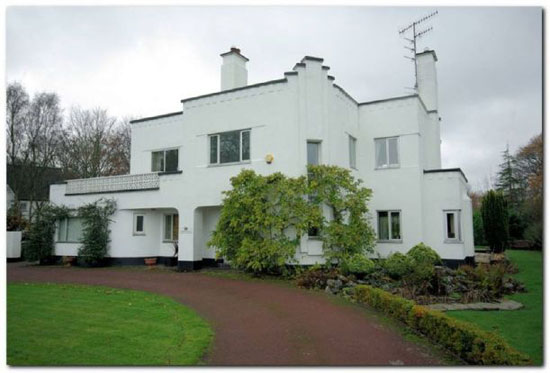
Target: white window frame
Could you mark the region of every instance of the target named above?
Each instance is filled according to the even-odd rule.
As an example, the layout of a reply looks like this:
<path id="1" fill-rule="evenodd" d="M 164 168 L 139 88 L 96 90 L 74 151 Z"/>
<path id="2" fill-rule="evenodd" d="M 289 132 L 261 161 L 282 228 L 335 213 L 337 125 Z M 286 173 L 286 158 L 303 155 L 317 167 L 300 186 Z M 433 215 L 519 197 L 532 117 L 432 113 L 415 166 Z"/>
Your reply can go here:
<path id="1" fill-rule="evenodd" d="M 143 213 L 134 213 L 133 218 L 133 235 L 139 236 L 143 236 L 146 234 L 145 229 L 145 214 Z M 137 228 L 137 223 L 138 217 L 142 217 L 142 231 L 138 231 Z"/>
<path id="2" fill-rule="evenodd" d="M 403 243 L 403 233 L 402 214 L 402 210 L 396 209 L 392 210 L 376 210 L 377 214 L 376 215 L 376 226 L 377 242 L 382 243 Z M 379 228 L 379 212 L 386 212 L 388 215 L 388 239 L 380 239 L 379 236 L 380 235 Z M 396 211 L 399 215 L 399 220 L 400 234 L 401 238 L 397 239 L 392 239 L 391 222 L 391 213 L 396 213 Z"/>
<path id="3" fill-rule="evenodd" d="M 322 163 L 322 140 L 314 139 L 308 139 L 306 142 L 306 164 L 308 165 L 310 164 L 308 160 L 307 145 L 311 143 L 317 145 L 317 155 L 318 161 L 317 165 L 321 165 Z"/>
<path id="4" fill-rule="evenodd" d="M 400 143 L 399 136 L 390 136 L 392 137 L 374 138 L 375 164 L 375 170 L 386 169 L 400 168 Z M 383 165 L 378 166 L 378 155 L 376 149 L 376 142 L 385 140 L 386 150 L 386 157 L 387 163 Z M 397 153 L 397 164 L 390 164 L 390 159 L 389 154 L 390 150 L 389 145 L 389 140 L 396 139 Z"/>
<path id="5" fill-rule="evenodd" d="M 353 136 L 348 134 L 348 140 L 349 160 L 349 164 L 350 168 L 355 169 L 357 169 L 357 140 L 358 139 Z M 352 143 L 353 145 L 353 153 L 352 150 Z"/>
<path id="6" fill-rule="evenodd" d="M 179 151 L 179 147 L 174 147 L 176 148 L 169 148 L 156 150 L 152 150 L 151 153 L 151 172 L 160 172 L 158 173 L 167 172 L 178 172 L 180 169 L 180 165 L 179 158 L 180 154 Z M 175 170 L 170 171 L 166 171 L 166 155 L 167 151 L 171 151 L 173 150 L 177 150 L 178 154 L 178 162 L 177 169 Z M 153 171 L 153 153 L 158 153 L 160 152 L 164 153 L 163 154 L 163 170 L 159 170 Z"/>
<path id="7" fill-rule="evenodd" d="M 462 243 L 461 218 L 461 209 L 448 209 L 443 211 L 443 217 L 444 239 L 444 243 Z M 454 226 L 456 237 L 454 238 L 448 238 L 447 215 L 452 213 L 454 216 Z"/>
<path id="8" fill-rule="evenodd" d="M 207 145 L 208 155 L 207 157 L 209 166 L 219 166 L 232 165 L 244 163 L 250 163 L 251 159 L 252 151 L 252 134 L 251 128 L 246 129 L 227 131 L 217 133 L 208 135 L 208 140 Z M 239 132 L 239 161 L 221 163 L 220 160 L 220 135 L 229 132 Z M 244 131 L 249 133 L 249 159 L 243 160 L 243 135 Z M 211 137 L 217 137 L 217 162 L 213 163 L 212 164 L 210 156 L 211 154 Z"/>
<path id="9" fill-rule="evenodd" d="M 171 213 L 165 213 L 167 214 L 163 214 L 163 222 L 162 229 L 163 227 L 162 234 L 163 242 L 175 242 L 178 241 L 174 239 L 173 231 L 174 217 L 174 216 L 179 214 Z M 165 234 L 166 232 L 166 217 L 170 215 L 170 238 L 166 238 Z M 179 218 L 178 221 L 179 223 Z"/>

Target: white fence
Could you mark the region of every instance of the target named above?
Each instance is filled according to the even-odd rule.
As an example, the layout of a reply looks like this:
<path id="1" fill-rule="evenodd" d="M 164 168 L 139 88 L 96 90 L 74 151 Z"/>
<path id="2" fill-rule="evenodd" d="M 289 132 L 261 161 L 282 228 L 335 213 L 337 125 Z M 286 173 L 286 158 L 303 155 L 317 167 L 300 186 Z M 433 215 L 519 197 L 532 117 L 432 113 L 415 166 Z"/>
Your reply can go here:
<path id="1" fill-rule="evenodd" d="M 7 258 L 10 259 L 21 258 L 21 249 L 22 231 L 7 231 L 6 239 L 7 241 Z"/>

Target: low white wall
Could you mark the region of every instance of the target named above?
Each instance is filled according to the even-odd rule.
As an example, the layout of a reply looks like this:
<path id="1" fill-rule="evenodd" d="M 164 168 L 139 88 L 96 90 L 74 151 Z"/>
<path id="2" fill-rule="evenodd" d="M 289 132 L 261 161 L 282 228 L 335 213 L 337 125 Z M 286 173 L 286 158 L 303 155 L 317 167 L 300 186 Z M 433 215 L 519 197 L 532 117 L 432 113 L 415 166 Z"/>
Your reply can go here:
<path id="1" fill-rule="evenodd" d="M 21 257 L 21 246 L 22 232 L 18 231 L 8 231 L 6 236 L 7 244 L 7 258 L 13 259 Z"/>

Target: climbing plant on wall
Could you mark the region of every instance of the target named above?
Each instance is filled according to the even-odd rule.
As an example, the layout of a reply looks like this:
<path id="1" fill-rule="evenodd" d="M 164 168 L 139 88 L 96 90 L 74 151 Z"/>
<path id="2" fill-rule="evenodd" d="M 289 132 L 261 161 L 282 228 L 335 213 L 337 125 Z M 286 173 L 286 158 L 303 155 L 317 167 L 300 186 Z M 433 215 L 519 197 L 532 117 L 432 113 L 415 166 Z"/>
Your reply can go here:
<path id="1" fill-rule="evenodd" d="M 107 254 L 108 250 L 108 245 L 110 241 L 110 232 L 109 225 L 111 221 L 111 216 L 116 212 L 116 202 L 113 200 L 100 199 L 100 200 L 81 206 L 78 210 L 78 216 L 83 218 L 82 246 L 78 249 L 78 255 L 84 264 L 91 265 L 100 265 Z"/>
<path id="2" fill-rule="evenodd" d="M 48 203 L 41 208 L 33 220 L 28 233 L 28 238 L 25 242 L 23 248 L 23 255 L 26 260 L 33 261 L 40 261 L 42 264 L 47 263 L 49 258 L 53 255 L 54 247 L 54 237 L 56 229 L 56 222 L 69 216 L 69 209 L 64 206 L 59 206 Z"/>

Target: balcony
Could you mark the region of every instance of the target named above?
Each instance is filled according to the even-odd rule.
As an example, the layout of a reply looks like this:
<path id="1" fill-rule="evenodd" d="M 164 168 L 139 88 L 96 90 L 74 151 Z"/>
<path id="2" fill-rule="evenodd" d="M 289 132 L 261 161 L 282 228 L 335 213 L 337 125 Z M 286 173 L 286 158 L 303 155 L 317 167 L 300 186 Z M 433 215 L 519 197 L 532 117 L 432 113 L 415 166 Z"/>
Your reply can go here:
<path id="1" fill-rule="evenodd" d="M 134 191 L 152 190 L 159 189 L 159 177 L 158 173 L 148 173 L 144 174 L 134 174 L 92 178 L 68 180 L 67 183 L 65 195 L 95 194 L 98 193 L 110 193 Z"/>

